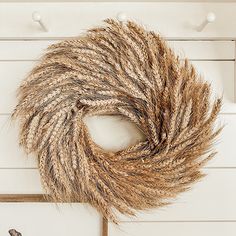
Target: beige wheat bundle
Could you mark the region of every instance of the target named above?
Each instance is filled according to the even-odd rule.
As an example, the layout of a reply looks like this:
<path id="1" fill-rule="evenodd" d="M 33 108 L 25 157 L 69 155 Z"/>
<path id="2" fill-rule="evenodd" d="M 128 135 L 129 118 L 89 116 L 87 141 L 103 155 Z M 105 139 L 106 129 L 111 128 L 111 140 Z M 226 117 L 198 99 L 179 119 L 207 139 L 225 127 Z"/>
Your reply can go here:
<path id="1" fill-rule="evenodd" d="M 188 60 L 180 61 L 173 52 L 159 36 L 153 32 L 149 32 L 132 22 L 122 23 L 109 19 L 106 26 L 89 30 L 86 35 L 54 44 L 50 46 L 40 62 L 31 72 L 19 88 L 19 102 L 12 116 L 21 120 L 20 143 L 27 152 L 37 155 L 39 169 L 43 185 L 52 200 L 58 202 L 71 202 L 84 201 L 89 203 L 100 211 L 106 217 L 116 222 L 115 209 L 124 214 L 133 215 L 135 211 L 162 206 L 168 203 L 170 199 L 189 188 L 191 184 L 203 176 L 199 169 L 215 155 L 210 150 L 213 141 L 220 130 L 214 131 L 213 126 L 221 106 L 221 100 L 217 99 L 212 105 L 210 101 L 210 85 L 202 80 Z M 119 115 L 135 124 L 145 134 L 146 140 L 117 152 L 107 152 L 94 143 L 83 120 L 85 116 L 99 115 L 106 114 Z"/>

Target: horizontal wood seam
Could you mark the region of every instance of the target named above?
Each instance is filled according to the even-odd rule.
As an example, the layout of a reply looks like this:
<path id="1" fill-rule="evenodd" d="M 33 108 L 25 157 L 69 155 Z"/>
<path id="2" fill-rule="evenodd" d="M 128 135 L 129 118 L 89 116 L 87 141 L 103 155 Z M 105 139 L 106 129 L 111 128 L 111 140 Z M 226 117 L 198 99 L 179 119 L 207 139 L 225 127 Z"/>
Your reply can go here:
<path id="1" fill-rule="evenodd" d="M 11 36 L 13 37 L 0 37 L 0 41 L 37 41 L 60 40 L 64 40 L 76 38 L 76 36 L 66 36 L 62 37 L 58 36 L 38 37 L 30 37 L 24 36 L 26 37 L 15 36 Z M 230 41 L 235 41 L 236 39 L 235 37 L 212 37 L 208 36 L 204 37 L 199 37 L 195 36 L 197 37 L 162 37 L 167 41 L 195 41 L 193 42 L 202 41 L 227 41 L 232 42 Z"/>

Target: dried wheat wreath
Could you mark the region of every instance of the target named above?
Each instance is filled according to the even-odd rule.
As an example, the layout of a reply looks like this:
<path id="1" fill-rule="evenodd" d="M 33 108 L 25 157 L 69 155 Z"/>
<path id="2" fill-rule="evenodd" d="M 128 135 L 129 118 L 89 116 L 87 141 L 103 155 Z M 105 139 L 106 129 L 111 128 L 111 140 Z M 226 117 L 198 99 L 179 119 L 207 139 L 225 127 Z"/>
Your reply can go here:
<path id="1" fill-rule="evenodd" d="M 179 193 L 188 189 L 191 184 L 204 175 L 199 169 L 215 155 L 210 150 L 213 141 L 221 129 L 214 131 L 213 126 L 221 105 L 221 98 L 210 104 L 210 85 L 202 80 L 188 60 L 181 61 L 158 35 L 153 32 L 149 32 L 132 22 L 122 23 L 109 19 L 106 26 L 89 30 L 86 35 L 51 45 L 39 64 L 34 68 L 19 88 L 19 102 L 13 114 L 13 118 L 19 118 L 21 122 L 20 137 L 20 143 L 28 153 L 33 153 L 37 155 L 42 182 L 46 191 L 50 196 L 52 200 L 64 202 L 86 201 L 96 208 L 106 217 L 114 221 L 117 220 L 115 210 L 125 214 L 133 214 L 137 210 L 163 206 Z M 146 140 L 116 153 L 105 151 L 94 143 L 83 120 L 84 116 L 89 116 L 97 114 L 107 114 L 120 115 L 134 123 L 146 135 Z"/>

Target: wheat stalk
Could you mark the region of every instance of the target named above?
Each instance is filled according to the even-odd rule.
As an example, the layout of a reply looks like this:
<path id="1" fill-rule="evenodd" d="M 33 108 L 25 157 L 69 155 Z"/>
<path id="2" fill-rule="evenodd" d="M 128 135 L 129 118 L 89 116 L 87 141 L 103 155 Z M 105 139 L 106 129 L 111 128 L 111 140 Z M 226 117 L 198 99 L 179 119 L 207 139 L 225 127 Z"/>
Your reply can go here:
<path id="1" fill-rule="evenodd" d="M 33 69 L 22 83 L 18 92 L 18 103 L 12 115 L 21 121 L 20 134 L 20 143 L 28 153 L 34 153 L 38 158 L 39 169 L 43 185 L 51 200 L 62 202 L 69 202 L 86 201 L 99 210 L 106 217 L 117 223 L 115 209 L 124 214 L 132 215 L 138 210 L 164 206 L 169 203 L 171 198 L 186 190 L 195 182 L 203 176 L 200 169 L 215 153 L 210 151 L 213 143 L 220 130 L 214 130 L 214 124 L 221 107 L 221 99 L 217 99 L 211 106 L 210 97 L 210 85 L 201 78 L 187 59 L 183 63 L 179 59 L 158 34 L 148 31 L 133 22 L 121 23 L 108 18 L 106 26 L 92 29 L 84 36 L 51 45 L 37 66 Z M 107 114 L 119 115 L 136 124 L 146 137 L 145 141 L 140 142 L 115 153 L 106 151 L 93 142 L 86 126 L 83 121 L 84 116 Z"/>

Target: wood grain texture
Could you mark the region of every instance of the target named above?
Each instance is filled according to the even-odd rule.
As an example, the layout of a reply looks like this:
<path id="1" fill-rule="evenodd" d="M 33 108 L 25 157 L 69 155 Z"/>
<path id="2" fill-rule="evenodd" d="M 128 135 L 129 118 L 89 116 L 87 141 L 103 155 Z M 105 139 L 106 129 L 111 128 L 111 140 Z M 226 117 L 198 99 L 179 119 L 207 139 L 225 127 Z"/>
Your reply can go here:
<path id="1" fill-rule="evenodd" d="M 0 194 L 0 202 L 48 202 L 45 195 L 41 194 Z"/>
<path id="2" fill-rule="evenodd" d="M 108 236 L 108 220 L 107 219 L 103 217 L 102 222 L 102 236 Z"/>

